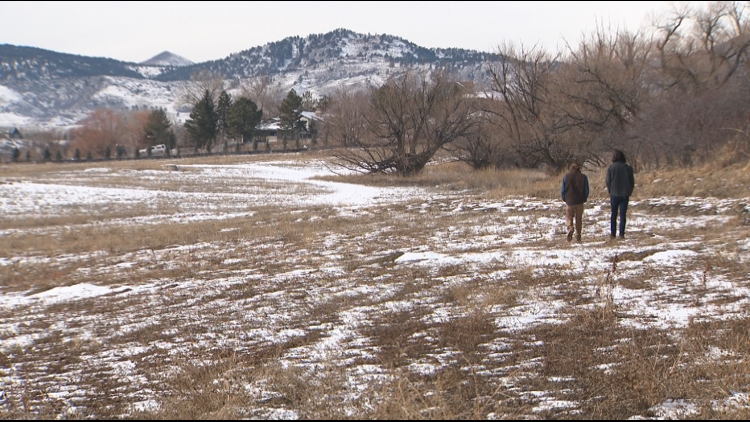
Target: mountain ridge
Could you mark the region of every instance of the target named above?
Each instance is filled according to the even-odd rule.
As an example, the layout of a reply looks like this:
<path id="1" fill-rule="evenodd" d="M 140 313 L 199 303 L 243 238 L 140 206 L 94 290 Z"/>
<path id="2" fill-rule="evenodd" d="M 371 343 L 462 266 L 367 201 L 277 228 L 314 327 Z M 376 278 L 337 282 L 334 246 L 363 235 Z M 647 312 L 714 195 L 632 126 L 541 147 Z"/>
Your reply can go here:
<path id="1" fill-rule="evenodd" d="M 280 92 L 294 89 L 300 93 L 308 90 L 319 96 L 326 95 L 345 85 L 353 89 L 382 84 L 393 73 L 408 68 L 418 72 L 429 72 L 440 68 L 463 80 L 471 80 L 480 85 L 486 81 L 486 64 L 500 59 L 496 54 L 463 49 L 428 49 L 396 36 L 384 34 L 361 34 L 345 29 L 337 29 L 327 33 L 292 37 L 243 50 L 221 59 L 195 63 L 169 52 L 164 52 L 141 63 L 124 62 L 113 59 L 81 56 L 28 47 L 0 44 L 0 126 L 18 126 L 31 125 L 50 127 L 74 125 L 95 108 L 108 107 L 122 110 L 164 107 L 173 118 L 186 111 L 177 93 L 196 71 L 222 76 L 226 90 L 236 92 L 244 82 L 261 76 L 272 78 Z M 177 57 L 186 62 L 170 61 Z"/>

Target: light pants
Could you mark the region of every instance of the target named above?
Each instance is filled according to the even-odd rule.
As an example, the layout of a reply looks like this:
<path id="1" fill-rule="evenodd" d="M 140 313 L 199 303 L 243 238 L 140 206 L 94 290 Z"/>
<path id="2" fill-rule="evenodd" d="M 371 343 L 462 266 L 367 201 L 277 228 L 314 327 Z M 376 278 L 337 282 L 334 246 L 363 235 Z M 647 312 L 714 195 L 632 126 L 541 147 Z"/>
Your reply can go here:
<path id="1" fill-rule="evenodd" d="M 575 231 L 578 240 L 580 238 L 582 230 L 582 217 L 584 208 L 584 204 L 578 204 L 580 205 L 567 206 L 566 210 L 566 214 L 568 234 L 568 240 L 571 239 L 574 232 L 574 228 L 573 224 L 575 219 Z"/>

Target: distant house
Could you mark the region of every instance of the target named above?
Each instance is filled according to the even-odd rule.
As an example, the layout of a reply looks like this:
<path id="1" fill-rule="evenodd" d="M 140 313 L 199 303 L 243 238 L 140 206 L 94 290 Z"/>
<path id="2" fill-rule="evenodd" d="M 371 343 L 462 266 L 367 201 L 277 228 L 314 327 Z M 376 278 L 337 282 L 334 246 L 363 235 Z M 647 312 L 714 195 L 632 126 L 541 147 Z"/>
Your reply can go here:
<path id="1" fill-rule="evenodd" d="M 263 142 L 274 143 L 278 141 L 280 135 L 283 130 L 280 124 L 280 118 L 276 117 L 261 122 L 255 129 L 257 138 Z M 314 130 L 314 126 L 316 122 L 321 122 L 324 120 L 314 112 L 302 111 L 300 120 L 305 123 L 305 130 L 299 133 L 299 137 L 302 139 L 310 139 Z"/>
<path id="2" fill-rule="evenodd" d="M 305 122 L 306 123 L 306 127 L 308 131 L 311 131 L 313 126 L 315 122 L 321 122 L 324 120 L 314 112 L 303 111 L 301 114 L 302 115 L 301 120 Z"/>
<path id="3" fill-rule="evenodd" d="M 281 130 L 280 123 L 280 119 L 277 117 L 263 121 L 255 127 L 255 137 L 260 140 L 264 142 L 271 143 L 275 143 L 278 139 L 279 133 Z"/>

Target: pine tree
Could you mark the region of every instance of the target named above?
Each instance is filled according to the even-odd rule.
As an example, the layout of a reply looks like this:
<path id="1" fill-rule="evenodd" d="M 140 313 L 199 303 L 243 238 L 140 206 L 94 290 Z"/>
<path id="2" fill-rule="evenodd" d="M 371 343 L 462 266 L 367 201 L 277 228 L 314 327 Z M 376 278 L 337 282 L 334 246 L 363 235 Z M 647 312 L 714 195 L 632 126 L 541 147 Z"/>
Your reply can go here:
<path id="1" fill-rule="evenodd" d="M 209 154 L 213 143 L 216 137 L 218 126 L 218 116 L 209 90 L 206 89 L 202 98 L 194 106 L 190 114 L 190 119 L 186 121 L 185 127 L 190 137 L 194 143 L 194 150 L 196 151 L 201 148 L 205 148 Z"/>
<path id="2" fill-rule="evenodd" d="M 217 102 L 216 110 L 218 117 L 218 130 L 223 140 L 224 148 L 225 152 L 227 148 L 227 138 L 229 123 L 228 123 L 230 112 L 232 105 L 232 98 L 226 91 L 222 91 Z"/>
<path id="3" fill-rule="evenodd" d="M 171 128 L 172 124 L 167 117 L 166 112 L 162 109 L 157 109 L 150 112 L 144 131 L 146 135 L 148 146 L 163 144 L 166 146 L 166 154 L 169 155 L 171 150 L 175 147 L 176 141 L 176 137 L 173 130 Z"/>
<path id="4" fill-rule="evenodd" d="M 77 163 L 78 162 L 81 160 L 81 154 L 79 148 L 76 148 L 74 154 L 74 159 Z"/>
<path id="5" fill-rule="evenodd" d="M 245 97 L 241 97 L 232 104 L 228 117 L 228 125 L 229 133 L 240 138 L 243 144 L 249 139 L 252 139 L 255 128 L 260 122 L 263 114 L 263 110 L 258 110 L 257 105 L 251 100 Z"/>
<path id="6" fill-rule="evenodd" d="M 50 161 L 51 159 L 51 153 L 48 147 L 46 147 L 43 152 L 43 161 Z"/>
<path id="7" fill-rule="evenodd" d="M 12 157 L 11 155 L 12 161 L 13 163 L 18 162 L 18 160 L 20 156 L 20 151 L 18 147 L 14 147 L 12 151 Z"/>
<path id="8" fill-rule="evenodd" d="M 283 149 L 287 148 L 286 140 L 287 138 L 287 134 L 291 134 L 296 142 L 297 138 L 297 132 L 300 128 L 301 120 L 301 108 L 303 100 L 292 88 L 284 99 L 279 107 L 280 117 L 280 126 L 285 132 L 283 138 Z"/>

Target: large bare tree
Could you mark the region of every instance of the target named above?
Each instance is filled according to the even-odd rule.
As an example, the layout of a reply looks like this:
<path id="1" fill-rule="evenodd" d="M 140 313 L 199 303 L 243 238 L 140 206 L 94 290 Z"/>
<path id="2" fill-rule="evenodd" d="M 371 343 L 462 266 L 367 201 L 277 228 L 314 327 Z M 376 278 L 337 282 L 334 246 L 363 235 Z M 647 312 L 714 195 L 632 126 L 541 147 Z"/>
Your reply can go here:
<path id="1" fill-rule="evenodd" d="M 496 127 L 513 146 L 525 166 L 536 166 L 545 163 L 551 171 L 555 172 L 565 168 L 570 161 L 580 161 L 580 155 L 587 152 L 585 148 L 577 143 L 581 135 L 575 131 L 577 123 L 571 120 L 564 97 L 560 92 L 556 72 L 561 64 L 558 60 L 559 55 L 552 55 L 542 48 L 534 47 L 528 49 L 523 46 L 507 43 L 498 47 L 498 54 L 504 59 L 487 67 L 492 81 L 491 88 L 495 102 L 489 107 L 484 107 L 485 112 L 494 116 L 493 121 Z"/>
<path id="2" fill-rule="evenodd" d="M 579 155 L 581 160 L 597 164 L 605 164 L 613 147 L 627 151 L 629 157 L 633 157 L 647 140 L 628 133 L 630 126 L 640 116 L 644 106 L 649 100 L 649 86 L 646 82 L 649 69 L 651 42 L 643 34 L 624 31 L 613 33 L 599 27 L 590 37 L 581 39 L 577 46 L 567 45 L 567 54 L 555 74 L 556 86 L 562 96 L 561 100 L 569 123 L 575 129 L 577 140 L 571 146 L 584 150 Z"/>
<path id="3" fill-rule="evenodd" d="M 718 1 L 709 3 L 704 7 L 696 10 L 685 5 L 674 10 L 672 14 L 655 22 L 658 38 L 655 44 L 659 54 L 658 68 L 661 76 L 661 86 L 666 89 L 677 88 L 684 91 L 692 91 L 717 88 L 727 83 L 741 67 L 749 65 L 747 58 L 750 40 L 746 15 L 747 4 L 743 2 L 732 2 Z"/>
<path id="4" fill-rule="evenodd" d="M 124 145 L 128 140 L 128 134 L 126 117 L 123 113 L 106 108 L 102 108 L 92 111 L 81 123 L 81 127 L 73 132 L 73 141 L 71 147 L 79 149 L 83 153 L 90 152 L 93 156 L 100 157 L 104 156 L 107 149 L 113 154 L 117 145 Z"/>
<path id="5" fill-rule="evenodd" d="M 472 94 L 467 88 L 440 72 L 435 72 L 429 78 L 418 76 L 408 71 L 390 78 L 381 87 L 370 89 L 370 102 L 364 118 L 369 136 L 361 140 L 351 140 L 355 144 L 338 155 L 340 164 L 353 170 L 372 173 L 394 173 L 404 176 L 420 173 L 437 151 L 456 140 L 471 133 L 475 123 L 471 113 Z"/>

